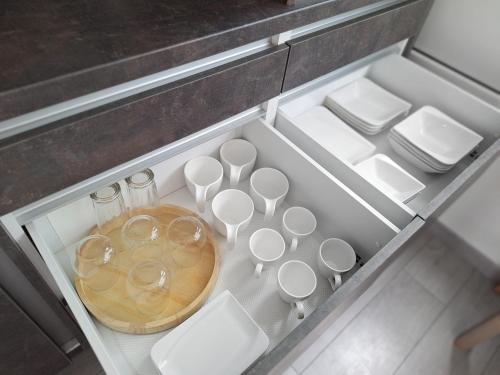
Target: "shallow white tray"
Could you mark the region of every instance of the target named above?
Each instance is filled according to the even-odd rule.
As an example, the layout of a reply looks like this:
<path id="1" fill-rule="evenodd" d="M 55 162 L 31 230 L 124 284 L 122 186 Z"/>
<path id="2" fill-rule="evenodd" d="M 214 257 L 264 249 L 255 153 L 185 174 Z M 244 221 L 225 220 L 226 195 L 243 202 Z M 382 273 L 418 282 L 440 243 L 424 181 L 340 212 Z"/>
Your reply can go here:
<path id="1" fill-rule="evenodd" d="M 412 105 L 398 97 L 366 78 L 362 77 L 328 95 L 325 100 L 325 104 L 333 109 L 338 106 L 342 108 L 365 123 L 381 129 L 395 119 L 408 114 Z"/>
<path id="2" fill-rule="evenodd" d="M 416 179 L 387 156 L 382 154 L 377 154 L 355 166 L 356 171 L 375 186 L 388 195 L 393 197 L 401 202 L 405 203 L 412 199 L 418 193 L 425 188 L 425 185 Z"/>
<path id="3" fill-rule="evenodd" d="M 266 351 L 269 344 L 269 338 L 230 292 L 226 290 L 217 297 L 155 344 L 151 350 L 151 357 L 156 366 L 163 375 L 195 375 L 207 373 L 214 375 L 237 375 L 241 373 Z"/>
<path id="4" fill-rule="evenodd" d="M 376 148 L 374 145 L 346 124 L 339 118 L 325 107 L 321 106 L 316 106 L 295 117 L 291 120 L 294 124 L 311 138 L 331 153 L 353 164 L 365 159 L 372 155 Z"/>
<path id="5" fill-rule="evenodd" d="M 475 148 L 481 141 L 483 137 L 469 129 L 435 108 L 430 106 L 424 106 L 397 125 L 393 129 L 414 145 L 443 164 L 454 165 Z"/>

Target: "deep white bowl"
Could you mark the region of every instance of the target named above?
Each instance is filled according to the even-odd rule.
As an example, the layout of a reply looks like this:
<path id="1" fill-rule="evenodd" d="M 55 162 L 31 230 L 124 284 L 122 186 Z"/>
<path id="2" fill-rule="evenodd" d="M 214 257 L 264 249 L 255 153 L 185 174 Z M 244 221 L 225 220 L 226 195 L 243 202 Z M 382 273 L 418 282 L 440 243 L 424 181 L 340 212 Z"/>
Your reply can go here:
<path id="1" fill-rule="evenodd" d="M 392 129 L 423 152 L 440 162 L 446 165 L 453 166 L 476 147 L 482 141 L 483 137 L 469 129 L 435 108 L 430 106 L 424 106 L 407 118 Z"/>

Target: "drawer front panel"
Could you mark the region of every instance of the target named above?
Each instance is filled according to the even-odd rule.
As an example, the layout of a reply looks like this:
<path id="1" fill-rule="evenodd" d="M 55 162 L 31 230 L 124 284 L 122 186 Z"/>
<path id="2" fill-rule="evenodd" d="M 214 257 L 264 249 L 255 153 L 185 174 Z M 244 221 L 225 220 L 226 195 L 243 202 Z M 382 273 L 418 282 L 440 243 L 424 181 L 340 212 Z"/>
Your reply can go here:
<path id="1" fill-rule="evenodd" d="M 170 143 L 259 104 L 279 94 L 286 63 L 288 47 L 281 46 L 223 66 L 190 78 L 143 93 L 114 104 L 111 108 L 101 108 L 91 113 L 82 113 L 78 119 L 69 120 L 36 130 L 0 144 L 0 173 L 2 180 L 0 191 L 0 213 L 6 213 L 100 173 L 104 171 Z"/>
<path id="2" fill-rule="evenodd" d="M 283 87 L 283 91 L 291 89 L 350 63 L 397 42 L 416 35 L 424 19 L 431 1 L 427 0 L 417 0 L 419 1 L 406 2 L 403 6 L 399 5 L 355 20 L 346 22 L 324 30 L 288 42 L 290 49 L 289 59 Z"/>

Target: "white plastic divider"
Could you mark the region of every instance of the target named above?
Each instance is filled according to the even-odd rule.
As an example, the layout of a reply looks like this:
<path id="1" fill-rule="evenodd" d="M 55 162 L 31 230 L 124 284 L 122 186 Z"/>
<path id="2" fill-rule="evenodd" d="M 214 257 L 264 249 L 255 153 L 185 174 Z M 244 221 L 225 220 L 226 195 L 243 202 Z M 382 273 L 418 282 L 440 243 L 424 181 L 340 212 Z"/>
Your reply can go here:
<path id="1" fill-rule="evenodd" d="M 275 124 L 277 129 L 304 151 L 328 170 L 349 187 L 353 187 L 358 195 L 369 203 L 400 229 L 403 229 L 414 217 L 416 213 L 406 205 L 387 195 L 376 187 L 363 177 L 354 169 L 354 165 L 335 156 L 317 142 L 311 138 L 301 129 L 294 124 L 292 119 L 284 112 L 280 110 Z"/>
<path id="2" fill-rule="evenodd" d="M 319 230 L 324 237 L 339 237 L 349 242 L 356 250 L 359 255 L 366 261 L 400 231 L 396 226 L 310 157 L 274 128 L 269 126 L 258 120 L 256 120 L 243 128 L 243 137 L 254 144 L 258 151 L 257 167 L 262 166 L 270 166 L 278 169 L 285 173 L 292 182 L 288 196 L 288 200 L 294 204 L 302 205 L 312 210 L 317 217 Z"/>

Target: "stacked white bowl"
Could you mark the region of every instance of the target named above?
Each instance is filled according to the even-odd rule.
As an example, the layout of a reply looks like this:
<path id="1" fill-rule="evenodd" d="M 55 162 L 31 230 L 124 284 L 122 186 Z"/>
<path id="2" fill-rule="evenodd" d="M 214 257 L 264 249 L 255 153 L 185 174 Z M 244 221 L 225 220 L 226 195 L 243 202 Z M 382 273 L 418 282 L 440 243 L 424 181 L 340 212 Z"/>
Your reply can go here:
<path id="1" fill-rule="evenodd" d="M 411 104 L 394 95 L 365 77 L 362 77 L 344 86 L 327 96 L 325 100 L 325 105 L 338 116 L 347 123 L 358 130 L 369 135 L 374 135 L 395 124 L 408 115 L 411 107 Z"/>
<path id="2" fill-rule="evenodd" d="M 389 141 L 394 150 L 402 157 L 422 170 L 429 173 L 445 173 L 455 166 L 461 159 L 472 151 L 484 138 L 432 106 L 424 106 L 391 129 L 389 136 Z"/>

